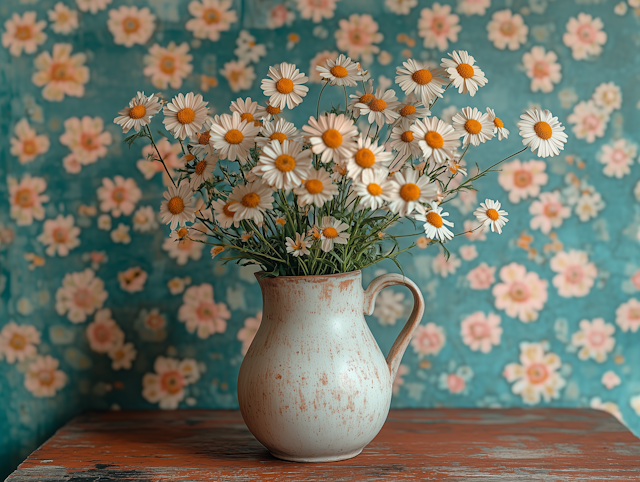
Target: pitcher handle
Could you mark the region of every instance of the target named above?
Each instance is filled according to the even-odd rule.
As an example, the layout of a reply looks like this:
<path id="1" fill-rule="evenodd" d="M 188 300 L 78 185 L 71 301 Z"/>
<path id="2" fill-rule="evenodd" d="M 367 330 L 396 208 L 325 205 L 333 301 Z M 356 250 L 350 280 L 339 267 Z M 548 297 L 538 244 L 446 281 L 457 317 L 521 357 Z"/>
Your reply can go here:
<path id="1" fill-rule="evenodd" d="M 409 318 L 393 345 L 386 359 L 390 371 L 392 383 L 395 379 L 401 360 L 416 329 L 420 323 L 425 309 L 424 300 L 422 294 L 417 286 L 414 282 L 400 274 L 394 273 L 389 273 L 380 276 L 371 281 L 364 294 L 364 313 L 369 316 L 374 312 L 375 301 L 378 294 L 382 289 L 395 285 L 403 285 L 407 287 L 413 295 L 414 301 L 413 309 Z"/>

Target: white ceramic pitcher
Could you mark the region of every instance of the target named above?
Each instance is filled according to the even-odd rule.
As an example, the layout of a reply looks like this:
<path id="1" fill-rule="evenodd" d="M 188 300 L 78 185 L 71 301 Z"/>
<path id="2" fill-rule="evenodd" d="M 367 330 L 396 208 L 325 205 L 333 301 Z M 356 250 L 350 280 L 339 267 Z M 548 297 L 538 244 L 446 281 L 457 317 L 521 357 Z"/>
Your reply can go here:
<path id="1" fill-rule="evenodd" d="M 356 456 L 380 431 L 388 414 L 392 393 L 392 385 L 402 357 L 424 312 L 424 300 L 416 284 L 399 274 L 385 274 L 372 281 L 366 291 L 362 288 L 361 271 L 323 276 L 262 278 L 256 273 L 263 295 L 263 316 L 261 324 L 241 366 L 238 381 L 238 399 L 244 421 L 255 437 L 277 458 L 299 462 L 326 462 L 346 459 Z M 385 359 L 363 316 L 373 312 L 376 296 L 382 289 L 392 285 L 404 285 L 410 289 L 414 298 L 414 307 L 409 319 Z"/>

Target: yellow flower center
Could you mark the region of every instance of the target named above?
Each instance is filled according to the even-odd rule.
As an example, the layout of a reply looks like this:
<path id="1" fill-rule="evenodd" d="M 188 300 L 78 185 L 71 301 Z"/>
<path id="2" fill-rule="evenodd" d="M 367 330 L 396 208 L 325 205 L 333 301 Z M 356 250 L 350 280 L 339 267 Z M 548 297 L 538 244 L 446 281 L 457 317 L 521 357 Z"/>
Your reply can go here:
<path id="1" fill-rule="evenodd" d="M 366 148 L 362 148 L 356 152 L 355 156 L 355 160 L 356 164 L 363 168 L 371 168 L 375 164 L 376 160 L 375 156 L 371 150 Z"/>
<path id="2" fill-rule="evenodd" d="M 237 202 L 238 201 L 232 200 L 231 200 L 225 204 L 222 209 L 223 213 L 228 217 L 234 218 L 234 214 L 233 212 L 229 210 L 229 206 Z"/>
<path id="3" fill-rule="evenodd" d="M 412 131 L 404 131 L 400 137 L 403 142 L 408 143 L 413 141 L 414 139 L 414 135 Z"/>
<path id="4" fill-rule="evenodd" d="M 422 69 L 418 70 L 412 74 L 412 80 L 416 83 L 420 85 L 425 85 L 429 83 L 432 79 L 433 77 L 430 71 L 425 69 Z"/>
<path id="5" fill-rule="evenodd" d="M 133 17 L 126 17 L 122 22 L 122 26 L 124 31 L 129 34 L 136 32 L 140 27 L 140 23 L 138 19 Z"/>
<path id="6" fill-rule="evenodd" d="M 218 23 L 220 18 L 220 12 L 212 8 L 208 8 L 210 9 L 206 9 L 203 13 L 203 20 L 208 24 Z"/>
<path id="7" fill-rule="evenodd" d="M 266 110 L 270 115 L 275 115 L 279 114 L 281 110 L 280 107 L 273 106 L 269 105 L 267 105 Z"/>
<path id="8" fill-rule="evenodd" d="M 19 334 L 15 333 L 12 337 L 9 343 L 9 344 L 13 349 L 18 350 L 23 350 L 26 345 L 26 338 L 23 336 Z"/>
<path id="9" fill-rule="evenodd" d="M 52 236 L 55 242 L 60 243 L 64 243 L 67 239 L 67 230 L 62 228 L 58 228 L 53 231 L 53 232 Z"/>
<path id="10" fill-rule="evenodd" d="M 534 130 L 536 134 L 540 139 L 547 140 L 551 138 L 553 133 L 551 126 L 547 122 L 541 121 L 534 124 Z"/>
<path id="11" fill-rule="evenodd" d="M 260 202 L 260 196 L 257 194 L 252 192 L 243 196 L 242 200 L 241 201 L 242 205 L 248 208 L 254 208 L 258 206 Z"/>
<path id="12" fill-rule="evenodd" d="M 239 130 L 235 129 L 230 129 L 225 135 L 225 141 L 230 144 L 236 145 L 241 143 L 244 139 L 244 135 Z"/>
<path id="13" fill-rule="evenodd" d="M 440 228 L 443 226 L 443 222 L 442 218 L 439 214 L 434 211 L 430 211 L 426 216 L 427 222 L 436 228 Z"/>
<path id="14" fill-rule="evenodd" d="M 287 78 L 282 78 L 276 82 L 276 88 L 279 93 L 284 94 L 288 94 L 292 92 L 294 88 L 294 84 L 293 84 L 292 80 L 291 80 Z"/>
<path id="15" fill-rule="evenodd" d="M 339 78 L 343 78 L 347 76 L 348 72 L 346 68 L 342 66 L 337 65 L 330 69 L 330 73 L 335 77 Z"/>
<path id="16" fill-rule="evenodd" d="M 221 246 L 215 246 L 211 251 L 212 258 L 216 256 L 225 250 L 225 248 Z"/>
<path id="17" fill-rule="evenodd" d="M 408 104 L 404 106 L 399 110 L 399 114 L 403 117 L 405 117 L 413 114 L 417 111 L 416 110 L 415 106 L 411 104 Z"/>
<path id="18" fill-rule="evenodd" d="M 474 69 L 471 65 L 464 63 L 460 63 L 456 68 L 456 69 L 460 76 L 466 79 L 472 78 L 474 74 Z"/>
<path id="19" fill-rule="evenodd" d="M 315 179 L 311 179 L 311 180 L 306 181 L 305 186 L 308 192 L 313 195 L 321 193 L 323 190 L 323 183 L 319 180 Z"/>
<path id="20" fill-rule="evenodd" d="M 16 30 L 15 34 L 15 38 L 16 38 L 23 41 L 30 39 L 32 35 L 31 32 L 31 28 L 28 26 L 19 26 Z"/>
<path id="21" fill-rule="evenodd" d="M 207 162 L 206 160 L 202 160 L 198 162 L 195 167 L 195 174 L 197 175 L 201 175 L 204 173 L 207 166 Z"/>
<path id="22" fill-rule="evenodd" d="M 370 102 L 374 99 L 374 96 L 371 94 L 364 94 L 364 95 L 359 98 L 361 99 L 359 99 L 361 103 L 365 103 L 366 104 Z"/>
<path id="23" fill-rule="evenodd" d="M 376 98 L 375 98 L 369 103 L 369 107 L 371 111 L 380 112 L 387 108 L 387 104 L 384 100 Z"/>
<path id="24" fill-rule="evenodd" d="M 277 140 L 282 144 L 284 140 L 288 139 L 287 138 L 287 135 L 283 133 L 278 132 L 274 132 L 270 137 L 271 140 Z"/>
<path id="25" fill-rule="evenodd" d="M 177 112 L 177 118 L 180 123 L 184 125 L 189 124 L 194 121 L 195 117 L 195 113 L 193 109 L 189 108 L 184 108 Z"/>
<path id="26" fill-rule="evenodd" d="M 488 209 L 487 209 L 486 213 L 487 217 L 493 221 L 494 221 L 498 220 L 500 216 L 499 215 L 498 211 L 492 208 Z"/>
<path id="27" fill-rule="evenodd" d="M 338 130 L 334 129 L 329 129 L 322 134 L 322 138 L 325 145 L 330 148 L 333 149 L 337 148 L 341 146 L 343 140 L 343 136 Z"/>
<path id="28" fill-rule="evenodd" d="M 336 229 L 335 228 L 330 226 L 330 227 L 323 228 L 323 235 L 327 238 L 332 239 L 338 237 L 338 233 Z"/>
<path id="29" fill-rule="evenodd" d="M 494 126 L 498 128 L 503 128 L 504 126 L 503 121 L 499 118 L 496 117 L 494 120 Z"/>
<path id="30" fill-rule="evenodd" d="M 188 235 L 188 231 L 184 226 L 177 231 L 177 234 L 179 238 L 183 238 L 187 236 Z"/>
<path id="31" fill-rule="evenodd" d="M 281 218 L 277 218 L 276 221 L 276 223 L 282 226 L 284 226 L 286 223 L 285 219 Z"/>
<path id="32" fill-rule="evenodd" d="M 255 121 L 254 120 L 254 116 L 250 113 L 244 113 L 240 116 L 242 121 L 246 121 L 247 123 Z"/>
<path id="33" fill-rule="evenodd" d="M 146 110 L 145 106 L 141 105 L 137 105 L 130 109 L 129 113 L 129 117 L 133 119 L 137 119 L 142 118 L 146 114 Z"/>
<path id="34" fill-rule="evenodd" d="M 442 148 L 444 144 L 444 140 L 441 134 L 435 131 L 430 131 L 426 133 L 425 138 L 427 145 L 433 149 L 438 149 Z"/>
<path id="35" fill-rule="evenodd" d="M 168 211 L 173 215 L 178 215 L 184 211 L 184 202 L 182 198 L 178 196 L 175 196 L 168 201 L 167 206 Z"/>
<path id="36" fill-rule="evenodd" d="M 400 189 L 400 195 L 403 200 L 407 202 L 415 201 L 420 197 L 421 191 L 419 187 L 415 184 L 411 183 L 408 183 L 403 185 Z"/>
<path id="37" fill-rule="evenodd" d="M 367 186 L 367 191 L 373 196 L 379 196 L 383 193 L 381 186 L 375 183 L 372 183 Z"/>
<path id="38" fill-rule="evenodd" d="M 176 64 L 175 60 L 172 56 L 166 55 L 162 57 L 159 63 L 159 67 L 164 73 L 169 74 L 173 74 L 176 69 Z"/>
<path id="39" fill-rule="evenodd" d="M 23 146 L 23 152 L 28 155 L 32 155 L 36 153 L 37 151 L 37 147 L 35 141 L 32 139 L 28 139 L 24 141 Z"/>
<path id="40" fill-rule="evenodd" d="M 68 65 L 64 63 L 53 63 L 50 68 L 50 72 L 51 80 L 56 81 L 70 81 L 75 79 L 71 73 Z"/>
<path id="41" fill-rule="evenodd" d="M 32 196 L 31 190 L 27 188 L 17 190 L 15 197 L 15 204 L 19 205 L 20 207 L 25 208 L 32 207 L 34 204 L 34 200 Z"/>
<path id="42" fill-rule="evenodd" d="M 198 143 L 201 145 L 206 145 L 209 143 L 211 135 L 210 132 L 204 132 L 200 134 L 198 134 Z"/>
<path id="43" fill-rule="evenodd" d="M 278 170 L 282 172 L 289 172 L 293 170 L 296 166 L 296 162 L 293 156 L 287 154 L 283 154 L 278 156 L 275 161 L 275 165 Z"/>
<path id="44" fill-rule="evenodd" d="M 474 119 L 468 119 L 465 123 L 464 127 L 466 131 L 470 134 L 474 135 L 480 133 L 482 129 L 482 124 L 478 121 Z"/>

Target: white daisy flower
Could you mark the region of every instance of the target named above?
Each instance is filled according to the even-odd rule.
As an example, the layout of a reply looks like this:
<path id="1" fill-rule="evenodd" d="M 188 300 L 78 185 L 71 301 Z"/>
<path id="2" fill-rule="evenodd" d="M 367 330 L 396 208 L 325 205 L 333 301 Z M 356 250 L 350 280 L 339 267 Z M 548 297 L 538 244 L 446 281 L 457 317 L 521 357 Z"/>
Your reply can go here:
<path id="1" fill-rule="evenodd" d="M 334 244 L 347 244 L 350 234 L 345 232 L 349 227 L 348 225 L 330 216 L 324 216 L 320 228 L 321 238 L 321 248 L 323 252 L 329 252 L 334 248 Z"/>
<path id="2" fill-rule="evenodd" d="M 260 129 L 253 124 L 242 120 L 239 112 L 234 112 L 232 116 L 228 114 L 223 114 L 219 118 L 215 119 L 211 127 L 211 138 L 213 142 L 214 148 L 218 150 L 220 158 L 225 158 L 232 161 L 237 160 L 242 164 L 245 164 L 250 155 L 250 149 L 254 146 L 256 137 Z"/>
<path id="3" fill-rule="evenodd" d="M 492 232 L 502 233 L 502 228 L 509 220 L 505 217 L 509 214 L 505 211 L 500 209 L 501 207 L 500 202 L 486 199 L 485 202 L 480 204 L 480 207 L 475 210 L 473 214 L 484 227 L 490 226 Z"/>
<path id="4" fill-rule="evenodd" d="M 431 202 L 429 211 L 424 214 L 420 214 L 414 217 L 417 220 L 425 222 L 424 227 L 426 237 L 430 239 L 437 239 L 443 242 L 452 239 L 454 236 L 453 232 L 448 229 L 447 226 L 451 227 L 455 224 L 443 218 L 449 216 L 449 212 L 443 213 L 443 207 L 438 206 L 436 202 Z"/>
<path id="5" fill-rule="evenodd" d="M 328 81 L 330 85 L 345 86 L 356 86 L 361 77 L 358 68 L 358 64 L 353 62 L 350 58 L 345 56 L 344 54 L 340 54 L 336 60 L 327 59 L 326 66 L 319 65 L 315 67 L 319 73 L 320 77 Z"/>
<path id="6" fill-rule="evenodd" d="M 303 206 L 310 204 L 314 204 L 318 207 L 322 206 L 328 201 L 338 194 L 338 187 L 332 183 L 331 177 L 327 171 L 321 168 L 320 170 L 311 169 L 307 178 L 301 186 L 294 189 L 294 193 L 298 196 L 298 205 Z"/>
<path id="7" fill-rule="evenodd" d="M 459 136 L 463 137 L 462 144 L 464 146 L 470 144 L 477 146 L 494 137 L 493 131 L 494 125 L 489 118 L 489 114 L 482 113 L 476 108 L 467 107 L 462 109 L 461 113 L 456 113 L 452 119 L 454 129 Z"/>
<path id="8" fill-rule="evenodd" d="M 422 102 L 426 108 L 438 97 L 443 97 L 444 88 L 443 85 L 447 83 L 442 77 L 442 71 L 439 69 L 429 69 L 424 63 L 411 59 L 403 63 L 404 68 L 400 67 L 397 68 L 395 81 L 405 93 L 407 95 L 414 93 Z"/>
<path id="9" fill-rule="evenodd" d="M 360 109 L 356 108 L 357 103 L 361 103 L 368 104 L 374 97 L 373 93 L 374 91 L 373 84 L 373 80 L 369 80 L 364 86 L 364 93 L 356 90 L 356 94 L 350 94 L 349 97 L 351 99 L 349 102 L 349 109 L 352 113 L 354 117 L 360 117 Z"/>
<path id="10" fill-rule="evenodd" d="M 312 145 L 312 149 L 315 154 L 322 154 L 321 159 L 322 163 L 327 163 L 332 160 L 338 164 L 346 163 L 347 159 L 351 156 L 356 149 L 357 145 L 353 138 L 358 135 L 358 131 L 352 120 L 348 118 L 343 114 L 337 115 L 334 112 L 329 114 L 321 115 L 318 120 L 313 117 L 309 117 L 309 125 L 305 125 L 302 129 L 310 135 L 309 140 Z"/>
<path id="11" fill-rule="evenodd" d="M 208 114 L 209 110 L 207 107 L 208 102 L 204 102 L 201 94 L 195 95 L 191 92 L 185 96 L 180 93 L 162 109 L 165 117 L 163 121 L 166 129 L 176 138 L 184 139 L 194 135 L 211 119 Z"/>
<path id="12" fill-rule="evenodd" d="M 447 158 L 452 158 L 459 143 L 458 136 L 452 127 L 436 117 L 421 120 L 417 120 L 411 129 L 418 141 L 426 160 L 431 159 L 438 164 L 444 163 Z"/>
<path id="13" fill-rule="evenodd" d="M 431 111 L 427 108 L 422 105 L 422 103 L 415 100 L 412 93 L 404 102 L 399 103 L 396 110 L 399 115 L 399 120 L 408 120 L 412 122 L 419 118 L 425 118 L 431 116 Z"/>
<path id="14" fill-rule="evenodd" d="M 286 251 L 295 257 L 306 255 L 310 253 L 308 247 L 311 243 L 309 238 L 305 237 L 299 233 L 296 233 L 296 237 L 295 242 L 291 237 L 286 237 Z"/>
<path id="15" fill-rule="evenodd" d="M 353 187 L 354 191 L 360 199 L 360 205 L 375 210 L 381 208 L 388 199 L 388 194 L 393 190 L 393 182 L 388 178 L 389 172 L 385 169 L 368 169 L 363 171 L 361 179 L 354 182 Z"/>
<path id="16" fill-rule="evenodd" d="M 302 146 L 297 142 L 285 140 L 281 143 L 275 140 L 264 146 L 256 167 L 254 170 L 256 174 L 261 175 L 264 182 L 275 189 L 284 189 L 286 192 L 293 188 L 301 185 L 303 181 L 307 176 L 311 167 L 311 150 L 302 150 Z"/>
<path id="17" fill-rule="evenodd" d="M 253 101 L 249 96 L 245 99 L 239 98 L 231 103 L 230 108 L 231 112 L 237 112 L 240 114 L 240 118 L 248 123 L 248 124 L 253 122 L 255 126 L 261 126 L 260 120 L 262 119 L 257 116 L 259 106 L 258 102 Z"/>
<path id="18" fill-rule="evenodd" d="M 270 100 L 267 100 L 265 108 L 258 104 L 256 112 L 255 117 L 264 121 L 270 121 L 278 116 L 281 112 L 281 108 L 277 106 L 271 104 Z"/>
<path id="19" fill-rule="evenodd" d="M 272 208 L 274 200 L 271 188 L 266 184 L 261 181 L 256 181 L 252 183 L 237 185 L 233 190 L 228 199 L 237 202 L 228 205 L 228 210 L 235 213 L 234 220 L 245 220 L 250 219 L 259 224 L 263 222 L 263 212 Z"/>
<path id="20" fill-rule="evenodd" d="M 460 160 L 454 159 L 449 159 L 447 162 L 448 168 L 451 173 L 452 173 L 452 177 L 458 174 L 459 173 L 465 176 L 467 175 L 467 171 L 465 167 L 462 165 Z"/>
<path id="21" fill-rule="evenodd" d="M 347 165 L 347 175 L 352 179 L 359 179 L 361 174 L 366 171 L 383 168 L 387 168 L 393 158 L 393 153 L 385 151 L 384 146 L 377 146 L 377 140 L 373 141 L 367 136 L 361 134 L 358 139 L 357 144 L 357 149 L 349 159 Z"/>
<path id="22" fill-rule="evenodd" d="M 378 87 L 373 98 L 366 103 L 356 103 L 355 106 L 359 110 L 361 115 L 368 115 L 368 121 L 371 125 L 375 121 L 378 126 L 382 127 L 385 123 L 393 123 L 400 115 L 395 111 L 399 103 L 395 95 L 395 91 L 390 89 L 385 91 Z"/>
<path id="23" fill-rule="evenodd" d="M 390 140 L 390 147 L 397 152 L 397 157 L 391 165 L 391 169 L 399 165 L 409 158 L 412 157 L 416 159 L 419 158 L 422 153 L 422 149 L 419 144 L 419 139 L 415 137 L 414 133 L 411 129 L 412 123 L 408 120 L 402 119 L 392 130 Z"/>
<path id="24" fill-rule="evenodd" d="M 389 210 L 402 216 L 409 216 L 416 210 L 420 212 L 425 211 L 421 203 L 430 202 L 437 194 L 437 188 L 435 183 L 431 182 L 428 176 L 420 177 L 418 171 L 408 168 L 395 173 L 392 179 L 392 187 L 389 193 Z"/>
<path id="25" fill-rule="evenodd" d="M 211 135 L 211 131 L 207 128 L 201 132 L 196 132 L 195 135 L 191 136 L 189 145 L 190 151 L 195 157 L 202 158 L 206 156 L 216 156 L 213 140 Z"/>
<path id="26" fill-rule="evenodd" d="M 495 115 L 495 111 L 487 106 L 487 113 L 491 122 L 493 123 L 494 127 L 493 131 L 494 135 L 497 135 L 499 141 L 504 140 L 502 139 L 507 139 L 509 134 L 509 130 L 505 128 L 502 120 Z"/>
<path id="27" fill-rule="evenodd" d="M 196 191 L 202 184 L 205 180 L 211 177 L 216 165 L 218 161 L 218 156 L 215 154 L 205 156 L 203 159 L 199 160 L 196 157 L 193 167 L 194 171 L 191 177 L 190 184 L 192 190 Z"/>
<path id="28" fill-rule="evenodd" d="M 227 201 L 216 199 L 211 202 L 211 206 L 214 211 L 214 216 L 217 223 L 224 229 L 229 228 L 233 224 L 237 228 L 239 225 L 239 220 L 235 219 L 235 213 L 228 208 L 238 201 L 231 200 L 227 200 Z"/>
<path id="29" fill-rule="evenodd" d="M 284 119 L 279 119 L 275 122 L 264 122 L 260 130 L 261 136 L 256 138 L 256 142 L 260 145 L 268 144 L 272 141 L 276 140 L 281 143 L 286 140 L 300 142 L 302 141 L 302 136 L 293 123 L 289 122 Z"/>
<path id="30" fill-rule="evenodd" d="M 530 147 L 533 153 L 537 151 L 537 155 L 542 158 L 551 157 L 558 155 L 560 150 L 563 150 L 568 138 L 567 134 L 564 132 L 565 128 L 552 113 L 548 110 L 529 109 L 525 114 L 521 115 L 522 120 L 518 122 L 519 134 L 523 139 L 523 145 Z"/>
<path id="31" fill-rule="evenodd" d="M 160 111 L 161 105 L 158 98 L 153 94 L 148 97 L 142 92 L 138 92 L 136 96 L 129 102 L 129 106 L 118 112 L 120 115 L 114 119 L 114 123 L 122 126 L 123 133 L 127 133 L 132 127 L 138 133 L 143 126 L 148 125 L 152 117 Z"/>
<path id="32" fill-rule="evenodd" d="M 176 187 L 169 185 L 167 190 L 163 195 L 165 199 L 161 204 L 160 213 L 162 222 L 166 224 L 170 224 L 170 228 L 173 232 L 178 225 L 185 226 L 186 222 L 193 222 L 195 218 L 195 214 L 193 193 L 188 182 L 184 181 Z"/>
<path id="33" fill-rule="evenodd" d="M 455 51 L 450 55 L 451 59 L 442 58 L 441 66 L 449 75 L 450 80 L 460 93 L 465 93 L 469 92 L 470 96 L 474 96 L 478 89 L 483 86 L 488 82 L 482 70 L 475 65 L 475 59 L 465 51 Z"/>
<path id="34" fill-rule="evenodd" d="M 304 85 L 308 80 L 305 74 L 299 72 L 295 65 L 284 62 L 278 68 L 270 67 L 268 75 L 271 79 L 263 79 L 261 85 L 262 90 L 269 99 L 271 105 L 278 107 L 282 109 L 286 107 L 292 109 L 302 102 L 302 97 L 306 96 L 309 89 Z"/>

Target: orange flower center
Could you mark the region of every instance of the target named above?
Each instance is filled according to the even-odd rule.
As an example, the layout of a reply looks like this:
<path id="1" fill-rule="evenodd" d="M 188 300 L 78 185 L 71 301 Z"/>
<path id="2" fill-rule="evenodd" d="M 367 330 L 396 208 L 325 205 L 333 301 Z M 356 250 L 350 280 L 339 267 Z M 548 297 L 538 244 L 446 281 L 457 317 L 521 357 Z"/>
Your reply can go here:
<path id="1" fill-rule="evenodd" d="M 330 227 L 323 228 L 323 234 L 326 238 L 333 239 L 337 237 L 338 237 L 338 233 L 336 229 L 335 228 L 330 226 Z"/>
<path id="2" fill-rule="evenodd" d="M 39 371 L 37 375 L 39 381 L 41 385 L 48 386 L 52 384 L 54 382 L 55 378 L 53 373 L 51 370 L 43 369 L 43 370 Z"/>
<path id="3" fill-rule="evenodd" d="M 371 168 L 375 164 L 376 160 L 375 156 L 371 150 L 366 148 L 364 148 L 357 151 L 355 155 L 355 161 L 360 167 L 365 168 Z"/>
<path id="4" fill-rule="evenodd" d="M 197 175 L 201 175 L 205 172 L 207 165 L 208 164 L 206 160 L 202 160 L 198 162 L 195 167 L 195 174 Z"/>
<path id="5" fill-rule="evenodd" d="M 400 189 L 400 195 L 403 200 L 407 202 L 415 201 L 420 197 L 421 191 L 419 187 L 415 184 L 411 183 L 408 183 L 403 185 Z"/>
<path id="6" fill-rule="evenodd" d="M 506 36 L 512 36 L 515 32 L 515 26 L 512 22 L 508 21 L 504 22 L 502 22 L 499 29 L 500 29 L 501 33 Z"/>
<path id="7" fill-rule="evenodd" d="M 413 141 L 414 139 L 414 135 L 412 131 L 406 131 L 402 133 L 400 137 L 403 142 L 408 143 Z"/>
<path id="8" fill-rule="evenodd" d="M 160 383 L 163 390 L 171 394 L 175 394 L 180 392 L 183 388 L 183 376 L 177 371 L 171 371 L 163 374 L 160 380 Z"/>
<path id="9" fill-rule="evenodd" d="M 470 119 L 465 122 L 464 129 L 470 134 L 474 135 L 480 133 L 482 129 L 482 124 L 478 121 L 474 119 Z"/>
<path id="10" fill-rule="evenodd" d="M 496 117 L 494 120 L 494 126 L 498 128 L 503 128 L 504 126 L 503 121 L 499 118 Z"/>
<path id="11" fill-rule="evenodd" d="M 176 69 L 176 65 L 175 59 L 171 56 L 166 55 L 160 59 L 159 66 L 160 70 L 166 74 L 173 74 Z"/>
<path id="12" fill-rule="evenodd" d="M 374 96 L 371 94 L 365 94 L 359 98 L 360 102 L 363 103 L 367 104 L 368 103 L 374 99 Z"/>
<path id="13" fill-rule="evenodd" d="M 330 69 L 330 73 L 335 77 L 339 78 L 343 78 L 347 76 L 348 72 L 346 68 L 342 66 L 337 65 Z"/>
<path id="14" fill-rule="evenodd" d="M 343 136 L 338 130 L 334 129 L 329 129 L 322 134 L 322 138 L 325 145 L 330 148 L 333 149 L 337 148 L 341 146 L 343 140 Z"/>
<path id="15" fill-rule="evenodd" d="M 275 165 L 278 170 L 282 172 L 289 172 L 293 170 L 296 166 L 296 162 L 293 156 L 287 154 L 283 154 L 278 156 L 275 161 Z"/>
<path id="16" fill-rule="evenodd" d="M 425 85 L 429 83 L 432 79 L 433 77 L 430 71 L 425 69 L 422 69 L 418 70 L 412 74 L 412 80 L 416 83 L 420 85 Z"/>
<path id="17" fill-rule="evenodd" d="M 173 215 L 177 215 L 183 212 L 185 207 L 184 201 L 180 196 L 175 196 L 169 200 L 167 204 L 167 208 L 169 212 Z"/>
<path id="18" fill-rule="evenodd" d="M 92 298 L 91 294 L 87 288 L 80 288 L 73 294 L 73 299 L 76 305 L 84 308 L 88 308 L 92 306 Z"/>
<path id="19" fill-rule="evenodd" d="M 178 228 L 177 235 L 180 238 L 185 238 L 188 234 L 188 230 L 184 227 L 183 227 L 179 229 Z M 134 278 L 135 280 L 135 277 Z"/>
<path id="20" fill-rule="evenodd" d="M 201 145 L 206 145 L 209 143 L 211 135 L 210 132 L 204 132 L 200 134 L 198 134 L 198 143 Z"/>
<path id="21" fill-rule="evenodd" d="M 288 139 L 287 138 L 287 135 L 283 133 L 278 132 L 274 132 L 270 137 L 271 140 L 277 140 L 282 144 L 284 140 Z"/>
<path id="22" fill-rule="evenodd" d="M 15 333 L 12 337 L 9 343 L 9 344 L 13 349 L 18 350 L 23 350 L 27 344 L 26 339 L 25 337 L 17 333 Z"/>
<path id="23" fill-rule="evenodd" d="M 509 295 L 513 301 L 518 302 L 522 302 L 526 301 L 529 297 L 529 290 L 526 284 L 519 282 L 514 282 L 511 287 L 509 291 Z"/>
<path id="24" fill-rule="evenodd" d="M 467 79 L 473 77 L 474 73 L 474 69 L 471 65 L 464 63 L 460 63 L 456 68 L 457 71 L 462 78 Z"/>
<path id="25" fill-rule="evenodd" d="M 128 17 L 123 20 L 122 25 L 124 31 L 129 34 L 136 32 L 140 27 L 140 23 L 138 19 L 133 17 Z"/>
<path id="26" fill-rule="evenodd" d="M 494 221 L 498 220 L 500 216 L 499 215 L 498 211 L 492 208 L 486 210 L 486 216 L 493 221 Z"/>
<path id="27" fill-rule="evenodd" d="M 68 65 L 61 63 L 53 63 L 50 68 L 50 75 L 52 81 L 66 81 L 73 80 L 73 77 L 69 71 Z"/>
<path id="28" fill-rule="evenodd" d="M 82 134 L 81 138 L 80 143 L 85 149 L 89 151 L 93 150 L 98 149 L 99 145 L 95 142 L 94 141 L 96 140 L 94 135 L 93 134 L 85 133 L 86 134 Z"/>
<path id="29" fill-rule="evenodd" d="M 266 110 L 270 115 L 275 115 L 279 114 L 281 110 L 280 107 L 273 106 L 269 105 L 267 105 Z"/>
<path id="30" fill-rule="evenodd" d="M 206 23 L 210 25 L 211 24 L 220 22 L 219 21 L 221 16 L 219 12 L 215 9 L 211 8 L 204 10 L 202 17 L 205 22 Z"/>
<path id="31" fill-rule="evenodd" d="M 133 119 L 139 119 L 145 116 L 146 112 L 146 110 L 145 106 L 141 105 L 137 105 L 130 109 L 129 113 L 129 117 Z"/>
<path id="32" fill-rule="evenodd" d="M 306 180 L 305 186 L 308 192 L 313 195 L 321 193 L 323 190 L 323 183 L 319 180 L 315 179 L 311 179 L 307 181 Z"/>
<path id="33" fill-rule="evenodd" d="M 387 108 L 387 104 L 384 100 L 376 98 L 375 98 L 369 103 L 369 107 L 371 111 L 380 112 Z"/>
<path id="34" fill-rule="evenodd" d="M 117 203 L 120 203 L 125 200 L 126 196 L 124 188 L 120 187 L 118 187 L 113 190 L 112 195 L 112 200 Z"/>
<path id="35" fill-rule="evenodd" d="M 193 122 L 195 118 L 195 113 L 193 109 L 189 108 L 182 108 L 177 114 L 177 118 L 180 123 L 184 125 L 189 124 Z"/>
<path id="36" fill-rule="evenodd" d="M 34 202 L 31 190 L 27 188 L 17 190 L 15 197 L 15 204 L 16 204 L 23 208 L 28 208 L 33 206 Z"/>
<path id="37" fill-rule="evenodd" d="M 244 139 L 244 135 L 239 130 L 235 129 L 230 129 L 225 135 L 225 141 L 230 144 L 235 145 L 240 144 Z"/>
<path id="38" fill-rule="evenodd" d="M 403 117 L 405 117 L 413 114 L 417 111 L 416 110 L 415 106 L 411 104 L 408 104 L 404 106 L 399 110 L 399 114 Z"/>
<path id="39" fill-rule="evenodd" d="M 530 185 L 532 181 L 532 176 L 530 172 L 525 170 L 519 170 L 514 173 L 514 183 L 517 187 L 522 188 L 526 187 Z"/>
<path id="40" fill-rule="evenodd" d="M 279 93 L 284 94 L 288 94 L 292 92 L 294 88 L 294 84 L 293 84 L 292 80 L 291 80 L 287 78 L 282 78 L 276 82 L 276 88 Z"/>
<path id="41" fill-rule="evenodd" d="M 367 191 L 373 196 L 379 196 L 383 193 L 381 186 L 375 183 L 372 183 L 367 186 Z"/>
<path id="42" fill-rule="evenodd" d="M 240 116 L 241 118 L 241 120 L 246 121 L 248 125 L 248 123 L 254 121 L 254 118 L 252 114 L 250 113 L 244 113 Z"/>
<path id="43" fill-rule="evenodd" d="M 537 136 L 543 140 L 547 140 L 551 138 L 553 133 L 551 126 L 547 122 L 541 121 L 534 124 L 534 130 Z"/>
<path id="44" fill-rule="evenodd" d="M 442 218 L 438 213 L 434 211 L 430 211 L 426 216 L 427 222 L 433 226 L 437 228 L 441 228 L 443 226 L 443 222 Z"/>
<path id="45" fill-rule="evenodd" d="M 442 148 L 444 144 L 444 140 L 441 134 L 435 131 L 430 131 L 426 133 L 425 138 L 427 145 L 433 149 L 438 149 Z"/>
<path id="46" fill-rule="evenodd" d="M 548 369 L 545 364 L 539 363 L 534 363 L 528 367 L 526 372 L 529 379 L 531 383 L 535 384 L 539 384 L 545 381 L 548 377 Z"/>
<path id="47" fill-rule="evenodd" d="M 259 195 L 255 193 L 252 192 L 245 195 L 244 195 L 241 201 L 242 205 L 248 208 L 254 208 L 258 206 L 261 200 Z"/>
<path id="48" fill-rule="evenodd" d="M 231 204 L 238 202 L 233 200 L 232 200 L 230 201 L 224 205 L 222 209 L 224 214 L 228 217 L 234 218 L 234 213 L 228 209 Z"/>
<path id="49" fill-rule="evenodd" d="M 16 38 L 23 41 L 30 39 L 32 36 L 31 28 L 28 26 L 19 26 L 16 30 L 15 34 L 15 38 Z"/>
<path id="50" fill-rule="evenodd" d="M 32 139 L 28 139 L 24 141 L 23 146 L 23 150 L 24 154 L 31 155 L 35 154 L 37 151 L 37 147 L 35 141 Z"/>
<path id="51" fill-rule="evenodd" d="M 60 243 L 64 243 L 67 239 L 67 230 L 62 228 L 57 228 L 53 230 L 52 236 L 55 242 Z"/>

